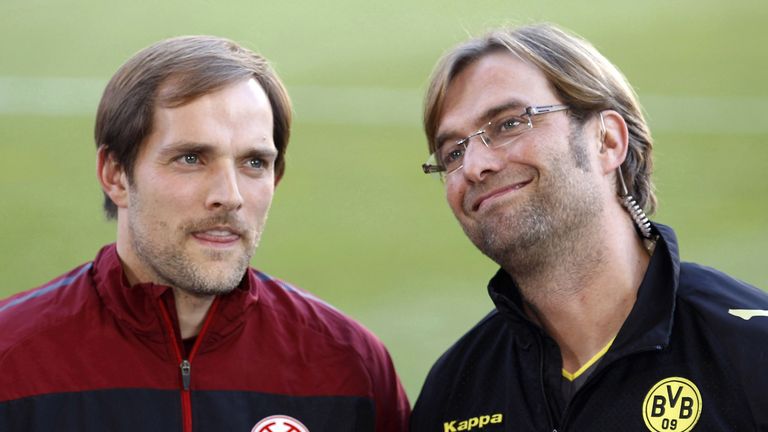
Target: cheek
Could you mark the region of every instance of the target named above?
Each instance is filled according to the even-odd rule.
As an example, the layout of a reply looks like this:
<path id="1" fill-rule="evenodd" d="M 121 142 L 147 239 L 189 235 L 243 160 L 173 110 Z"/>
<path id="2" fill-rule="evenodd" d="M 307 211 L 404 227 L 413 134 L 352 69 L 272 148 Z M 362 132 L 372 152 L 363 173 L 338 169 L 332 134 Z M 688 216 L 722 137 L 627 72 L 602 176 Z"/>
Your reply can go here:
<path id="1" fill-rule="evenodd" d="M 159 182 L 163 187 L 154 188 L 148 202 L 152 204 L 155 213 L 172 213 L 178 215 L 183 215 L 193 209 L 194 203 L 199 203 L 202 199 L 201 188 L 192 182 Z"/>
<path id="2" fill-rule="evenodd" d="M 249 187 L 247 197 L 245 198 L 249 209 L 253 212 L 255 216 L 260 217 L 268 211 L 271 205 L 274 195 L 275 189 L 274 182 L 270 180 L 269 182 L 260 182 Z"/>
<path id="3" fill-rule="evenodd" d="M 463 188 L 457 183 L 460 183 L 455 181 L 446 183 L 445 188 L 445 194 L 446 200 L 449 206 L 454 213 L 458 216 L 462 211 L 462 202 L 464 194 Z"/>

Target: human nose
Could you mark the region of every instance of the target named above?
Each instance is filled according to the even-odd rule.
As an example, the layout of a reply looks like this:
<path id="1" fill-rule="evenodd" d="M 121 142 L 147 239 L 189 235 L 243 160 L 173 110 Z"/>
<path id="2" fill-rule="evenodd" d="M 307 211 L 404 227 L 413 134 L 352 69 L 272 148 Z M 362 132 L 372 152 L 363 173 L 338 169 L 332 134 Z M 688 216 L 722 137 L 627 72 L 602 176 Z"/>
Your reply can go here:
<path id="1" fill-rule="evenodd" d="M 466 179 L 471 182 L 480 182 L 489 174 L 499 171 L 502 167 L 502 161 L 498 154 L 496 154 L 495 149 L 489 147 L 486 143 L 485 137 L 482 134 L 476 137 L 474 146 L 471 139 L 466 143 L 465 154 L 464 152 L 462 172 Z"/>
<path id="2" fill-rule="evenodd" d="M 211 182 L 206 202 L 206 207 L 211 210 L 222 209 L 230 211 L 239 209 L 243 203 L 243 198 L 239 190 L 239 186 L 237 170 L 231 164 L 225 163 L 211 174 Z"/>

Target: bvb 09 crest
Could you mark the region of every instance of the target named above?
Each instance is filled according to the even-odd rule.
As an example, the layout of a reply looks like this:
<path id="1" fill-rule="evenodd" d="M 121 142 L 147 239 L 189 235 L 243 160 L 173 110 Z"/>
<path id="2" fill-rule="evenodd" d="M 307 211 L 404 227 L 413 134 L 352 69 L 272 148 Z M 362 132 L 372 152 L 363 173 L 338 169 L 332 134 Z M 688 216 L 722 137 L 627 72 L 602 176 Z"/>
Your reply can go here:
<path id="1" fill-rule="evenodd" d="M 647 394 L 643 403 L 643 418 L 648 429 L 653 432 L 690 432 L 696 424 L 701 414 L 702 404 L 701 394 L 695 384 L 685 378 L 671 377 L 662 380 L 655 384 Z"/>
<path id="2" fill-rule="evenodd" d="M 253 427 L 251 432 L 309 432 L 309 429 L 299 421 L 291 417 L 282 415 L 274 415 L 263 419 L 260 421 Z"/>

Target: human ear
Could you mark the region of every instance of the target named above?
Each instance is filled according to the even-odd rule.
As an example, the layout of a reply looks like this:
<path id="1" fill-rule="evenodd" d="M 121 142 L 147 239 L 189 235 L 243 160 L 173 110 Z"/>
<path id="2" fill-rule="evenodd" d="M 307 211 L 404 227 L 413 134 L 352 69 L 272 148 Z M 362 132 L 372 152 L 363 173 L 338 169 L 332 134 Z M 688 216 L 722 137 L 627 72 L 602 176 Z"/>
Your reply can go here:
<path id="1" fill-rule="evenodd" d="M 622 164 L 626 157 L 628 149 L 628 129 L 625 121 L 621 115 L 617 112 L 612 110 L 604 110 L 599 113 L 598 119 L 601 132 L 601 145 L 598 157 L 603 173 L 608 174 L 613 172 Z"/>
<path id="2" fill-rule="evenodd" d="M 122 165 L 115 160 L 113 154 L 108 151 L 106 145 L 101 145 L 97 152 L 97 177 L 103 191 L 115 204 L 119 208 L 126 208 L 128 205 L 128 197 L 129 193 L 127 176 Z"/>
<path id="3" fill-rule="evenodd" d="M 624 180 L 621 165 L 626 158 L 628 150 L 628 130 L 625 120 L 618 112 L 611 110 L 606 110 L 599 113 L 602 141 L 599 157 L 604 174 L 609 175 L 615 173 L 617 190 L 621 203 L 626 209 L 642 235 L 646 239 L 651 239 L 651 224 L 645 213 L 628 190 Z"/>

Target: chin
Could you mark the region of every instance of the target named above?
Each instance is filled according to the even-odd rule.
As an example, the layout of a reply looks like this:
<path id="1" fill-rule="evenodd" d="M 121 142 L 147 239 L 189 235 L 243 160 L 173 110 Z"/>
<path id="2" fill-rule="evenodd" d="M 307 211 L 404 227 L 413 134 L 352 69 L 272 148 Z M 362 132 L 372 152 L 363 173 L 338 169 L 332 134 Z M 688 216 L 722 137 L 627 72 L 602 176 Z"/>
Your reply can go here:
<path id="1" fill-rule="evenodd" d="M 215 296 L 221 295 L 225 295 L 233 291 L 236 287 L 228 287 L 224 288 L 220 287 L 196 287 L 192 288 L 179 288 L 184 292 L 193 297 L 200 298 L 209 298 Z"/>
<path id="2" fill-rule="evenodd" d="M 247 270 L 250 258 L 244 254 L 239 254 L 235 257 L 220 257 L 216 261 L 209 258 L 188 262 L 184 269 L 176 273 L 172 281 L 175 286 L 193 296 L 204 297 L 229 293 L 235 289 L 241 282 Z"/>

